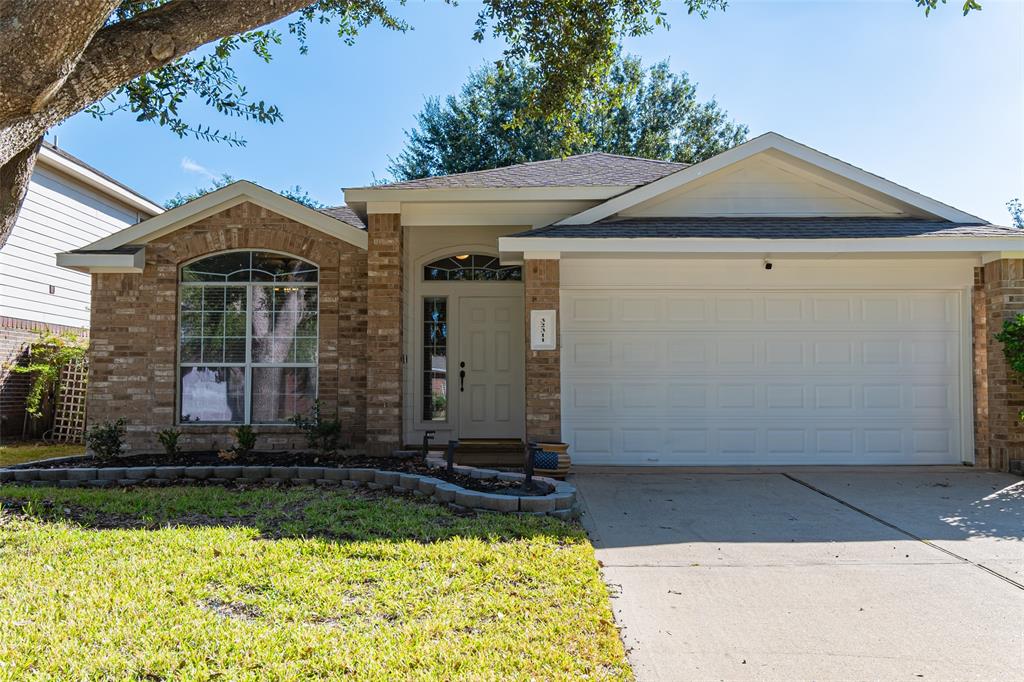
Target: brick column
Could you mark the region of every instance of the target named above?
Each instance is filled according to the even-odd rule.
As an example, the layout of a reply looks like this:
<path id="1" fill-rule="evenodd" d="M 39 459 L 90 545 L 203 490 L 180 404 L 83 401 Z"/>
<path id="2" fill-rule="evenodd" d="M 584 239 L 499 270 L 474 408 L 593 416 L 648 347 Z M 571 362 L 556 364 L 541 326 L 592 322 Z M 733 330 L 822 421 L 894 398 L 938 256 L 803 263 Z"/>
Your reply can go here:
<path id="1" fill-rule="evenodd" d="M 975 267 L 974 272 L 974 285 L 972 293 L 972 321 L 974 406 L 975 452 L 975 466 L 989 468 L 989 417 L 988 350 L 987 297 L 985 289 L 985 267 Z"/>
<path id="2" fill-rule="evenodd" d="M 401 446 L 402 428 L 402 388 L 403 328 L 402 319 L 403 287 L 402 265 L 403 245 L 400 214 L 389 213 L 368 215 L 367 290 L 367 355 L 366 426 L 368 455 L 386 456 Z"/>
<path id="3" fill-rule="evenodd" d="M 983 383 L 987 385 L 987 400 L 982 401 L 987 409 L 987 428 L 978 429 L 987 437 L 978 440 L 979 446 L 985 448 L 987 456 L 978 456 L 978 465 L 998 470 L 1008 470 L 1009 460 L 1024 459 L 1024 425 L 1020 424 L 1017 415 L 1024 407 L 1024 380 L 1008 367 L 1004 357 L 1002 344 L 995 340 L 994 335 L 1000 333 L 1004 321 L 1024 312 L 1024 259 L 1002 259 L 985 264 L 983 276 L 985 314 L 984 318 L 987 356 L 983 370 L 988 374 Z"/>
<path id="4" fill-rule="evenodd" d="M 558 331 L 557 350 L 536 351 L 530 350 L 530 315 L 532 310 L 559 310 L 559 260 L 526 260 L 524 268 L 526 331 L 526 356 L 525 369 L 526 419 L 527 439 L 531 441 L 561 441 L 561 389 L 560 360 L 561 344 L 560 331 L 562 320 L 559 312 L 557 321 Z"/>

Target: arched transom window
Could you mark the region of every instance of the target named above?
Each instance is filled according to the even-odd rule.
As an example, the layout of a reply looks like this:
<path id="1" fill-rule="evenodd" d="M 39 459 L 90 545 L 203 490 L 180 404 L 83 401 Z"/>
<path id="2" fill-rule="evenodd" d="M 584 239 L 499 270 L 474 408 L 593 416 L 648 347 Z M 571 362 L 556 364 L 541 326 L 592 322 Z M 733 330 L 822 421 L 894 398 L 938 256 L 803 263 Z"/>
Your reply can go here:
<path id="1" fill-rule="evenodd" d="M 316 395 L 318 346 L 318 266 L 293 256 L 263 251 L 232 251 L 203 258 L 181 267 L 179 290 L 179 417 L 181 423 L 285 423 L 296 413 L 309 414 Z"/>
<path id="2" fill-rule="evenodd" d="M 507 266 L 501 266 L 498 257 L 481 254 L 459 254 L 434 261 L 424 266 L 424 280 L 429 281 L 521 281 L 522 277 L 521 267 L 517 265 Z"/>

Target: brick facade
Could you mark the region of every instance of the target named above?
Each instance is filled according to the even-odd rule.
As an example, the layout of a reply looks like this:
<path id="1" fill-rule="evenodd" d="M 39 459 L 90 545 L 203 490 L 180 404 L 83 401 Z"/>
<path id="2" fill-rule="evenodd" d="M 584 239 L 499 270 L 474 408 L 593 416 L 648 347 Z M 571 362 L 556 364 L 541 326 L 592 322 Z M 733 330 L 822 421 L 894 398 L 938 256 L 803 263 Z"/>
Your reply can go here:
<path id="1" fill-rule="evenodd" d="M 367 453 L 373 455 L 387 455 L 402 445 L 403 303 L 403 232 L 399 214 L 369 214 L 368 219 L 369 242 L 367 256 L 367 364 L 366 419 Z"/>
<path id="2" fill-rule="evenodd" d="M 998 470 L 1007 470 L 1010 460 L 1024 459 L 1024 426 L 1019 423 L 1017 415 L 1024 407 L 1024 380 L 1007 366 L 1001 344 L 993 337 L 1001 331 L 1004 321 L 1024 312 L 1024 259 L 1002 259 L 988 263 L 976 276 L 974 306 L 975 364 L 975 386 L 977 465 Z"/>
<path id="3" fill-rule="evenodd" d="M 561 440 L 561 387 L 560 364 L 561 342 L 560 336 L 561 320 L 558 320 L 559 337 L 556 350 L 540 351 L 530 350 L 530 315 L 532 310 L 559 310 L 560 292 L 560 275 L 559 260 L 527 260 L 523 269 L 526 327 L 526 345 L 525 380 L 527 440 L 532 441 L 542 441 L 557 442 Z"/>
<path id="4" fill-rule="evenodd" d="M 92 291 L 92 342 L 90 346 L 90 387 L 87 403 L 89 423 L 126 417 L 130 449 L 159 449 L 155 434 L 175 423 L 177 394 L 177 327 L 178 275 L 180 264 L 208 254 L 234 249 L 265 249 L 292 254 L 317 264 L 320 269 L 320 308 L 318 392 L 325 415 L 337 413 L 351 442 L 362 445 L 366 432 L 366 254 L 362 249 L 246 201 L 147 244 L 145 271 L 140 274 L 94 273 Z M 218 448 L 231 443 L 230 426 L 181 425 L 183 447 Z M 305 441 L 294 428 L 285 426 L 258 426 L 259 448 L 305 447 Z"/>

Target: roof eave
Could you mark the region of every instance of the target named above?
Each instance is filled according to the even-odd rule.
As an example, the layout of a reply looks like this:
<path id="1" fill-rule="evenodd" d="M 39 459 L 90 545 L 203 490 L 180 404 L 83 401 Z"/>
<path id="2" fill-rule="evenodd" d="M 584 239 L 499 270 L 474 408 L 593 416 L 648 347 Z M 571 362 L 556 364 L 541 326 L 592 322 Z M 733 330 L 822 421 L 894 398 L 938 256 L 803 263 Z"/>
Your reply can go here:
<path id="1" fill-rule="evenodd" d="M 998 254 L 1024 254 L 1024 238 L 990 237 L 930 237 L 924 236 L 872 238 L 773 239 L 753 238 L 650 238 L 536 237 L 509 237 L 499 237 L 499 251 L 503 259 L 550 257 L 554 254 L 605 254 L 612 256 L 655 254 L 683 256 L 689 254 L 852 254 L 889 253 L 922 254 L 931 253 Z M 1021 257 L 1012 255 L 1004 255 L 999 257 Z"/>
<path id="2" fill-rule="evenodd" d="M 248 181 L 241 180 L 206 194 L 187 203 L 119 231 L 84 247 L 80 251 L 107 251 L 131 244 L 144 244 L 183 227 L 245 202 L 251 202 L 312 228 L 365 250 L 369 244 L 366 232 L 345 222 L 287 198 Z"/>
<path id="3" fill-rule="evenodd" d="M 107 178 L 90 168 L 44 146 L 40 148 L 37 158 L 37 163 L 53 168 L 149 216 L 154 216 L 164 212 L 164 208 L 123 185 Z"/>

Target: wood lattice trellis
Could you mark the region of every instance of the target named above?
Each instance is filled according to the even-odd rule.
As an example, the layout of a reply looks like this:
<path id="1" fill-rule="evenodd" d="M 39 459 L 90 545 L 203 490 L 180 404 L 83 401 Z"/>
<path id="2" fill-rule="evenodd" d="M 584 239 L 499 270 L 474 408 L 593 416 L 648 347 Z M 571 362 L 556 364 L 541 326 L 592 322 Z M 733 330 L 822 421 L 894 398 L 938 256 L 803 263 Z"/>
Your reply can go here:
<path id="1" fill-rule="evenodd" d="M 87 375 L 87 361 L 83 358 L 71 362 L 63 368 L 60 378 L 59 396 L 54 414 L 53 427 L 46 440 L 59 443 L 82 443 L 84 439 Z"/>

